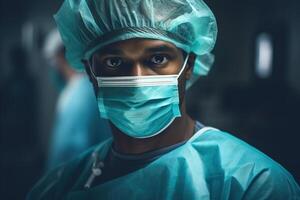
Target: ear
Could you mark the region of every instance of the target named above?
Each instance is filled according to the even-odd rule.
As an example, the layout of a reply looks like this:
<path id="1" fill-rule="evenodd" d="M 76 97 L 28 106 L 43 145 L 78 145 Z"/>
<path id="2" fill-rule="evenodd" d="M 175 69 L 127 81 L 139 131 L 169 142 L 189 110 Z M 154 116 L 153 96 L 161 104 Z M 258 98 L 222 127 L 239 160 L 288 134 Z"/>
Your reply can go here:
<path id="1" fill-rule="evenodd" d="M 85 68 L 85 70 L 89 78 L 89 79 L 93 86 L 95 94 L 97 95 L 98 91 L 98 85 L 97 81 L 93 75 L 92 74 L 91 69 L 87 60 L 83 60 L 80 62 L 82 62 Z"/>
<path id="2" fill-rule="evenodd" d="M 191 78 L 193 71 L 196 57 L 197 56 L 193 53 L 191 53 L 187 62 L 187 69 L 185 75 L 186 80 L 189 80 Z"/>

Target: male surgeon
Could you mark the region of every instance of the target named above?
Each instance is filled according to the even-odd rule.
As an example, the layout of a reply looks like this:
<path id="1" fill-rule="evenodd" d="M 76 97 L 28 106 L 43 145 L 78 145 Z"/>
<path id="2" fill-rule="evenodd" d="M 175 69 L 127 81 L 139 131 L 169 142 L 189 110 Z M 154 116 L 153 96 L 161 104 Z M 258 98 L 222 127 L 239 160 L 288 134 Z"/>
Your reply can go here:
<path id="1" fill-rule="evenodd" d="M 212 63 L 211 51 L 216 41 L 217 27 L 214 15 L 202 0 L 66 0 L 55 17 L 60 32 L 66 48 L 67 57 L 72 66 L 86 71 L 93 84 L 101 117 L 110 120 L 113 137 L 86 152 L 72 161 L 46 175 L 33 189 L 27 199 L 70 199 L 74 200 L 89 199 L 202 199 L 300 199 L 300 189 L 294 179 L 285 169 L 265 155 L 242 141 L 229 134 L 217 129 L 205 126 L 188 116 L 185 105 L 185 91 L 202 75 L 206 75 Z"/>

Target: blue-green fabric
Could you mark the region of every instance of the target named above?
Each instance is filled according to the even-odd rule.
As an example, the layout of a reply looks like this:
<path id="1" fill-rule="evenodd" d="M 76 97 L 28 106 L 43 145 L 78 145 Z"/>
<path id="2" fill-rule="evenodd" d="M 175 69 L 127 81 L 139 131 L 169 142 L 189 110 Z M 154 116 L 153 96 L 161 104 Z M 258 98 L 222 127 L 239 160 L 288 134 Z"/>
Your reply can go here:
<path id="1" fill-rule="evenodd" d="M 165 85 L 163 86 L 154 86 L 132 87 L 103 87 L 99 89 L 98 97 L 97 98 L 99 110 L 101 117 L 105 119 L 109 119 L 114 125 L 124 133 L 131 137 L 138 138 L 145 138 L 155 136 L 162 131 L 177 117 L 181 116 L 179 105 L 179 94 L 177 85 Z"/>
<path id="2" fill-rule="evenodd" d="M 236 200 L 240 199 L 265 200 L 300 199 L 300 191 L 299 187 L 291 175 L 280 165 L 262 153 L 240 140 L 227 133 L 218 130 L 208 129 L 204 133 L 205 127 L 199 131 L 183 145 L 160 157 L 143 168 L 131 173 L 100 185 L 95 186 L 89 189 L 82 189 L 91 173 L 91 169 L 93 161 L 90 158 L 92 152 L 98 152 L 99 160 L 104 159 L 111 145 L 112 140 L 106 141 L 73 161 L 59 168 L 46 176 L 37 184 L 28 196 L 29 200 L 42 199 L 92 200 L 107 199 L 146 199 L 153 200 L 157 199 L 162 200 L 186 199 L 188 200 L 197 199 L 205 200 L 209 199 Z"/>
<path id="3" fill-rule="evenodd" d="M 55 17 L 56 22 L 63 41 L 66 48 L 66 57 L 71 65 L 80 70 L 84 69 L 81 59 L 89 59 L 96 50 L 112 43 L 133 38 L 154 39 L 169 42 L 184 50 L 188 53 L 192 52 L 197 55 L 193 76 L 189 83 L 193 82 L 201 75 L 207 74 L 213 62 L 213 57 L 210 53 L 214 46 L 217 35 L 217 24 L 214 15 L 205 3 L 201 0 L 65 0 Z"/>
<path id="4" fill-rule="evenodd" d="M 179 97 L 178 80 L 185 68 L 189 57 L 187 56 L 181 69 L 177 75 L 140 76 L 96 77 L 98 84 L 97 100 L 100 114 L 102 118 L 108 119 L 120 130 L 127 135 L 134 138 L 149 138 L 162 133 L 176 118 L 181 116 L 179 101 Z"/>

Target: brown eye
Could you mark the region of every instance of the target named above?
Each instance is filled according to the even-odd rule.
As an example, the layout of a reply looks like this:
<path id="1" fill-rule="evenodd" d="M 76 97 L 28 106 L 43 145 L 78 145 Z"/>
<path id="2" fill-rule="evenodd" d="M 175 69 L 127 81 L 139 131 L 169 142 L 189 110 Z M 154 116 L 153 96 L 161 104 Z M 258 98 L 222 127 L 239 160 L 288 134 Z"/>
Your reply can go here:
<path id="1" fill-rule="evenodd" d="M 104 60 L 104 63 L 107 67 L 112 69 L 117 68 L 121 66 L 123 62 L 121 58 L 116 57 L 114 58 L 108 58 Z"/>
<path id="2" fill-rule="evenodd" d="M 152 57 L 151 58 L 150 60 L 151 64 L 158 65 L 162 65 L 168 62 L 170 60 L 164 55 L 156 55 Z"/>

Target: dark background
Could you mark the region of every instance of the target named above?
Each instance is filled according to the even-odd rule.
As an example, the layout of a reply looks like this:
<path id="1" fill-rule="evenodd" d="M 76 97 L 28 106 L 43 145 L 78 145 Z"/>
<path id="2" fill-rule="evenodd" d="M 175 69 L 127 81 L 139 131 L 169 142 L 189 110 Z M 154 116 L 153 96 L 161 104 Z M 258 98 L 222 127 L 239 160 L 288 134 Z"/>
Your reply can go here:
<path id="1" fill-rule="evenodd" d="M 188 107 L 192 116 L 207 125 L 216 127 L 229 132 L 246 141 L 265 153 L 288 169 L 299 183 L 300 181 L 300 132 L 298 128 L 300 107 L 300 0 L 277 1 L 273 0 L 206 0 L 218 19 L 219 33 L 217 44 L 215 49 L 216 61 L 209 75 L 200 79 L 188 93 Z M 54 26 L 52 16 L 58 8 L 62 1 L 58 0 L 29 0 L 25 1 L 17 0 L 0 0 L 0 7 L 0 136 L 0 187 L 1 199 L 24 199 L 25 195 L 42 174 L 48 147 L 49 135 L 51 130 L 57 94 L 52 86 L 47 65 L 41 56 L 41 49 L 45 36 Z M 258 37 L 266 33 L 273 48 L 272 71 L 267 77 L 261 78 L 256 71 Z"/>

